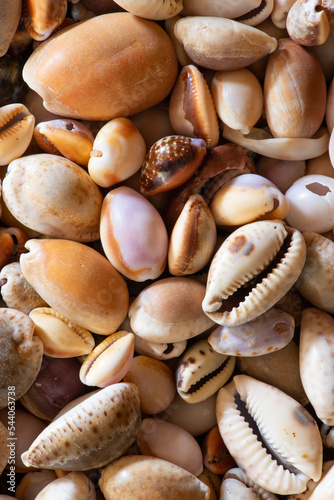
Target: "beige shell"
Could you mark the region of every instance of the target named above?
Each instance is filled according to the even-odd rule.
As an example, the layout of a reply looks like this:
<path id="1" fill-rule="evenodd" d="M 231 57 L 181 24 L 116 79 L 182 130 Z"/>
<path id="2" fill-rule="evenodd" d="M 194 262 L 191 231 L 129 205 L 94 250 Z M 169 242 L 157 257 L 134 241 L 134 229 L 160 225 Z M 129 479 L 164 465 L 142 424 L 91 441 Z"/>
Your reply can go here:
<path id="1" fill-rule="evenodd" d="M 130 306 L 129 311 L 130 324 L 134 333 L 147 340 L 158 343 L 168 342 L 166 343 L 179 342 L 194 337 L 213 326 L 215 323 L 204 314 L 201 305 L 203 299 L 205 294 L 205 286 L 201 283 L 189 278 L 181 277 L 167 278 L 158 280 L 144 289 L 137 297 Z"/>
<path id="2" fill-rule="evenodd" d="M 91 333 L 87 330 L 75 324 L 59 313 L 51 308 L 47 307 L 33 309 L 28 316 L 33 320 L 35 327 L 34 333 L 39 337 L 43 344 L 45 354 L 52 357 L 62 357 L 67 358 L 89 354 L 94 347 L 95 341 Z"/>
<path id="3" fill-rule="evenodd" d="M 192 404 L 205 400 L 216 392 L 228 381 L 232 374 L 235 366 L 236 358 L 233 356 L 227 356 L 214 351 L 206 339 L 202 339 L 193 344 L 184 354 L 180 360 L 178 366 L 176 373 L 176 384 L 179 395 L 187 402 Z"/>
<path id="4" fill-rule="evenodd" d="M 75 323 L 95 333 L 106 335 L 113 333 L 125 318 L 128 308 L 129 294 L 124 280 L 107 259 L 90 247 L 70 240 L 37 239 L 27 241 L 26 247 L 30 252 L 21 255 L 20 263 L 23 275 L 44 300 L 54 309 Z"/>
<path id="5" fill-rule="evenodd" d="M 9 441 L 11 436 L 15 436 L 15 425 L 13 425 L 13 429 L 11 429 L 11 422 L 15 421 L 11 419 L 8 423 L 8 428 L 6 428 L 4 424 L 0 421 L 0 475 L 7 465 L 11 450 L 14 448 L 7 446 L 11 443 Z M 15 413 L 12 414 L 12 412 L 15 412 L 15 405 L 14 407 L 11 400 L 9 405 L 7 400 L 8 408 L 8 412 L 11 411 L 10 416 L 12 417 Z M 1 500 L 1 496 L 0 499 Z"/>
<path id="6" fill-rule="evenodd" d="M 51 482 L 57 478 L 55 471 L 43 470 L 36 471 L 27 472 L 20 481 L 16 488 L 15 492 L 17 499 L 26 500 L 31 500 L 35 498 L 41 490 Z"/>
<path id="7" fill-rule="evenodd" d="M 135 353 L 142 354 L 160 360 L 164 360 L 180 356 L 185 349 L 187 345 L 187 341 L 185 340 L 180 342 L 168 343 L 161 343 L 151 342 L 146 340 L 142 338 L 135 334 Z"/>
<path id="8" fill-rule="evenodd" d="M 291 7 L 295 2 L 297 0 L 275 0 L 273 10 L 271 14 L 271 19 L 274 25 L 281 29 L 285 29 L 286 25 L 286 21 L 288 13 Z"/>
<path id="9" fill-rule="evenodd" d="M 320 0 L 297 0 L 291 7 L 288 13 L 286 21 L 286 28 L 291 39 L 300 44 L 305 46 L 322 45 L 328 38 L 330 30 L 330 24 L 326 13 L 323 9 L 323 2 Z"/>
<path id="10" fill-rule="evenodd" d="M 307 482 L 310 478 L 316 481 L 320 479 L 322 464 L 322 445 L 320 433 L 316 423 L 311 416 L 299 403 L 276 388 L 245 375 L 236 375 L 232 382 L 219 391 L 217 399 L 217 422 L 223 439 L 231 454 L 239 466 L 253 482 L 271 492 L 279 494 L 300 493 L 306 489 Z M 262 437 L 260 440 L 248 422 L 250 418 L 254 421 Z M 289 471 L 289 463 L 292 468 L 294 472 Z M 273 456 L 269 451 L 273 449 Z"/>
<path id="11" fill-rule="evenodd" d="M 23 155 L 28 147 L 32 137 L 35 123 L 35 119 L 26 106 L 22 104 L 17 103 L 13 104 L 9 104 L 0 108 L 0 166 L 6 165 Z"/>
<path id="12" fill-rule="evenodd" d="M 23 224 L 46 235 L 86 242 L 98 239 L 102 196 L 98 188 L 84 169 L 67 159 L 59 156 L 47 154 L 38 154 L 19 158 L 10 163 L 3 184 L 3 199 L 11 213 Z"/>
<path id="13" fill-rule="evenodd" d="M 143 456 L 125 456 L 115 461 L 107 467 L 102 470 L 99 486 L 106 500 L 132 500 L 135 498 L 139 500 L 153 499 L 154 496 L 160 500 L 209 500 L 209 488 L 192 474 L 178 466 L 159 458 Z M 123 473 L 126 469 L 127 473 Z"/>
<path id="14" fill-rule="evenodd" d="M 234 500 L 238 498 L 245 500 L 278 500 L 276 495 L 265 490 L 251 481 L 243 471 L 239 468 L 234 468 L 227 471 L 223 478 L 220 493 L 220 500 Z"/>
<path id="15" fill-rule="evenodd" d="M 21 0 L 5 0 L 7 1 L 2 1 L 1 6 L 0 21 L 2 29 L 1 28 L 0 43 L 0 57 L 4 56 L 8 50 L 8 49 L 17 29 L 20 20 L 21 10 L 22 5 Z"/>
<path id="16" fill-rule="evenodd" d="M 157 21 L 171 18 L 180 13 L 183 7 L 183 0 L 171 0 L 167 2 L 164 0 L 142 0 L 139 2 L 136 0 L 114 0 L 117 5 L 118 5 L 127 11 L 137 16 Z"/>
<path id="17" fill-rule="evenodd" d="M 214 251 L 217 238 L 217 232 L 215 222 L 211 212 L 201 195 L 191 195 L 185 205 L 173 228 L 169 241 L 168 256 L 168 262 L 169 272 L 175 276 L 183 276 L 195 273 L 201 270 L 209 261 Z"/>
<path id="18" fill-rule="evenodd" d="M 131 445 L 134 441 L 139 428 L 141 417 L 139 407 L 138 391 L 135 385 L 126 383 L 112 385 L 84 396 L 66 406 L 35 440 L 27 451 L 22 454 L 21 458 L 26 466 L 34 466 L 40 468 L 74 471 L 81 471 L 101 467 L 122 455 Z"/>
<path id="19" fill-rule="evenodd" d="M 33 335 L 35 326 L 32 320 L 25 314 L 17 310 L 9 308 L 0 308 L 0 334 L 1 352 L 0 375 L 1 384 L 0 393 L 0 408 L 5 408 L 11 401 L 11 405 L 25 393 L 33 383 L 39 371 L 42 362 L 43 350 L 43 345 L 39 338 Z"/>
<path id="20" fill-rule="evenodd" d="M 262 114 L 263 110 L 263 94 L 261 84 L 255 75 L 249 70 L 245 68 L 234 70 L 216 72 L 211 83 L 211 91 L 216 109 L 220 119 L 230 127 L 234 129 L 239 130 L 244 134 L 248 134 L 252 128 L 258 121 Z"/>
<path id="21" fill-rule="evenodd" d="M 66 16 L 67 8 L 67 4 L 66 0 L 24 0 L 22 14 L 25 27 L 29 35 L 35 40 L 42 41 L 49 37 L 52 33 L 62 22 Z"/>
<path id="22" fill-rule="evenodd" d="M 285 225 L 282 221 L 260 221 L 245 225 L 233 232 L 222 244 L 212 260 L 209 271 L 205 298 L 203 302 L 203 311 L 218 324 L 232 326 L 244 323 L 257 317 L 266 311 L 282 298 L 296 281 L 301 273 L 306 258 L 306 244 L 300 232 Z"/>
<path id="23" fill-rule="evenodd" d="M 87 475 L 81 472 L 70 472 L 70 473 L 56 479 L 42 489 L 35 499 L 36 500 L 56 500 L 61 498 L 63 500 L 96 500 L 96 493 L 94 485 Z"/>
<path id="24" fill-rule="evenodd" d="M 323 462 L 322 474 L 322 478 L 318 481 L 316 482 L 312 480 L 308 481 L 307 488 L 303 493 L 299 494 L 289 495 L 286 500 L 308 500 L 315 489 L 318 485 L 319 483 L 329 471 L 332 467 L 334 464 L 334 460 L 327 460 Z M 322 494 L 324 495 L 317 499 L 319 500 L 323 500 L 326 496 L 327 495 Z"/>
<path id="25" fill-rule="evenodd" d="M 229 70 L 242 68 L 251 64 L 268 54 L 274 51 L 277 45 L 277 41 L 273 38 L 258 29 L 230 19 L 216 17 L 196 16 L 189 16 L 180 19 L 175 25 L 174 30 L 177 39 L 182 42 L 186 52 L 193 62 L 208 69 L 219 70 Z"/>
<path id="26" fill-rule="evenodd" d="M 332 465 L 328 472 L 325 475 L 312 493 L 309 497 L 309 500 L 322 500 L 326 498 L 331 498 L 334 494 L 334 465 Z"/>
<path id="27" fill-rule="evenodd" d="M 191 60 L 184 50 L 183 45 L 176 37 L 174 32 L 174 28 L 175 24 L 181 17 L 180 15 L 177 15 L 172 18 L 165 20 L 165 27 L 166 31 L 170 37 L 174 46 L 176 53 L 178 61 L 182 67 L 192 64 Z M 169 133 L 164 135 L 170 135 Z"/>
<path id="28" fill-rule="evenodd" d="M 210 91 L 204 76 L 196 66 L 190 64 L 182 68 L 170 97 L 169 106 L 169 115 L 171 124 L 175 133 L 186 136 L 202 138 L 206 143 L 208 148 L 214 147 L 218 144 L 219 136 L 219 129 L 216 111 Z"/>
<path id="29" fill-rule="evenodd" d="M 102 388 L 114 383 L 120 382 L 130 368 L 134 352 L 134 334 L 124 331 L 118 331 L 105 339 L 87 356 L 80 369 L 80 380 L 85 384 L 91 386 L 96 386 Z"/>

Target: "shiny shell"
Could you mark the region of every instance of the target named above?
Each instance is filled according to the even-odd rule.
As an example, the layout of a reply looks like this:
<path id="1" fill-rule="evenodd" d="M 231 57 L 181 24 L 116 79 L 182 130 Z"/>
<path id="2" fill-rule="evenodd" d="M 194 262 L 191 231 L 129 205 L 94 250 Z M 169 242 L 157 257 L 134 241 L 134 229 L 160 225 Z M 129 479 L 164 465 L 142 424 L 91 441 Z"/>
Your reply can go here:
<path id="1" fill-rule="evenodd" d="M 67 240 L 39 239 L 41 240 L 29 240 L 26 245 L 29 252 L 21 256 L 20 262 L 22 271 L 26 279 L 46 302 L 54 309 L 75 323 L 93 332 L 105 335 L 113 333 L 125 318 L 128 308 L 129 294 L 123 278 L 110 263 L 106 258 L 91 248 L 83 244 Z"/>
<path id="2" fill-rule="evenodd" d="M 322 445 L 320 433 L 316 423 L 308 412 L 297 402 L 279 390 L 245 375 L 237 375 L 230 384 L 219 390 L 217 401 L 217 420 L 221 435 L 232 456 L 250 479 L 255 483 L 273 493 L 282 494 L 300 493 L 306 489 L 307 481 L 311 478 L 316 481 L 321 478 L 322 458 Z M 253 422 L 255 427 L 251 428 L 248 422 Z M 292 468 L 292 472 L 289 471 L 289 463 Z"/>
<path id="3" fill-rule="evenodd" d="M 217 17 L 195 16 L 189 16 L 180 19 L 175 25 L 174 31 L 176 36 L 182 43 L 186 52 L 194 63 L 209 69 L 216 70 L 229 70 L 242 68 L 251 64 L 268 54 L 274 51 L 277 45 L 276 39 L 257 29 L 239 22 L 224 18 Z"/>
<path id="4" fill-rule="evenodd" d="M 176 373 L 176 379 L 177 391 L 182 398 L 189 403 L 197 403 L 206 399 L 212 395 L 222 387 L 228 380 L 232 374 L 235 366 L 235 357 L 228 356 L 215 352 L 207 340 L 203 339 L 198 341 L 189 348 L 184 354 L 180 360 Z"/>
<path id="5" fill-rule="evenodd" d="M 245 500 L 277 500 L 277 496 L 275 494 L 271 493 L 257 485 L 247 477 L 247 475 L 239 468 L 232 468 L 224 476 L 220 492 L 220 500 L 233 500 L 237 498 L 242 498 Z"/>
<path id="6" fill-rule="evenodd" d="M 23 155 L 28 147 L 32 137 L 35 123 L 35 119 L 26 106 L 22 104 L 17 103 L 13 104 L 8 104 L 0 108 L 0 165 L 6 165 Z"/>
<path id="7" fill-rule="evenodd" d="M 169 106 L 169 113 L 170 121 L 175 133 L 186 136 L 202 138 L 206 143 L 208 148 L 214 147 L 218 144 L 219 136 L 219 129 L 216 111 L 210 91 L 203 74 L 196 66 L 190 64 L 182 68 L 170 97 Z"/>
<path id="8" fill-rule="evenodd" d="M 189 278 L 181 277 L 167 278 L 159 280 L 145 288 L 130 305 L 129 312 L 130 323 L 133 331 L 139 336 L 147 340 L 154 342 L 180 342 L 196 336 L 213 326 L 214 322 L 204 314 L 201 306 L 205 293 L 205 286 L 201 283 Z"/>
<path id="9" fill-rule="evenodd" d="M 87 330 L 75 324 L 59 313 L 51 308 L 47 307 L 33 309 L 28 316 L 33 320 L 35 327 L 34 334 L 39 337 L 43 344 L 45 354 L 52 357 L 74 357 L 89 354 L 94 347 L 95 341 L 91 333 Z"/>
<path id="10" fill-rule="evenodd" d="M 215 329 L 209 336 L 208 341 L 214 350 L 219 353 L 231 356 L 260 356 L 280 349 L 287 345 L 293 337 L 295 323 L 293 317 L 285 312 L 275 308 L 272 308 L 253 320 L 237 326 L 221 326 Z"/>
<path id="11" fill-rule="evenodd" d="M 167 231 L 161 216 L 154 206 L 135 190 L 126 186 L 122 186 L 109 191 L 103 201 L 100 222 L 101 243 L 108 259 L 121 274 L 135 281 L 143 281 L 158 278 L 162 273 L 167 263 L 168 241 Z"/>
<path id="12" fill-rule="evenodd" d="M 203 302 L 203 309 L 208 316 L 220 325 L 235 326 L 254 319 L 266 311 L 279 301 L 297 280 L 302 270 L 306 255 L 306 244 L 300 232 L 292 228 L 285 226 L 283 221 L 260 221 L 245 225 L 233 232 L 222 244 L 212 260 L 209 271 L 205 298 Z"/>
<path id="13" fill-rule="evenodd" d="M 165 137 L 161 139 L 152 146 L 148 152 L 142 167 L 140 179 L 140 192 L 146 196 L 152 196 L 162 192 L 170 190 L 184 183 L 194 174 L 201 164 L 206 152 L 206 143 L 201 139 L 192 138 L 179 135 Z"/>
<path id="14" fill-rule="evenodd" d="M 41 468 L 75 471 L 87 470 L 103 466 L 122 455 L 131 445 L 134 441 L 141 421 L 137 388 L 133 384 L 121 383 L 106 387 L 78 400 L 73 401 L 56 417 L 36 439 L 27 451 L 22 454 L 22 459 L 25 465 Z"/>
<path id="15" fill-rule="evenodd" d="M 223 475 L 230 469 L 236 465 L 234 460 L 230 454 L 224 442 L 223 441 L 219 431 L 218 425 L 215 425 L 206 435 L 202 443 L 203 462 L 206 469 L 213 473 Z"/>
<path id="16" fill-rule="evenodd" d="M 39 338 L 33 335 L 34 331 L 34 323 L 27 315 L 17 310 L 9 308 L 0 308 L 0 335 L 1 349 L 0 376 L 1 383 L 0 390 L 0 408 L 5 408 L 11 400 L 13 402 L 18 399 L 27 391 L 34 381 L 41 366 L 43 353 L 43 345 Z"/>
<path id="17" fill-rule="evenodd" d="M 139 170 L 144 160 L 146 153 L 146 145 L 144 139 L 137 128 L 131 120 L 120 117 L 112 120 L 101 127 L 95 138 L 90 154 L 90 158 L 88 164 L 88 171 L 93 180 L 101 187 L 109 187 L 122 181 L 128 178 Z"/>
<path id="18" fill-rule="evenodd" d="M 10 163 L 3 185 L 3 198 L 9 210 L 21 223 L 32 229 L 53 237 L 71 239 L 84 242 L 93 241 L 99 238 L 99 227 L 102 196 L 97 186 L 83 169 L 69 160 L 55 155 L 45 154 L 38 154 L 20 158 Z"/>
<path id="19" fill-rule="evenodd" d="M 124 331 L 118 331 L 105 339 L 87 356 L 80 369 L 80 380 L 85 384 L 91 386 L 95 386 L 103 388 L 111 384 L 120 382 L 129 369 L 133 358 L 134 350 L 134 334 Z"/>
<path id="20" fill-rule="evenodd" d="M 135 498 L 138 500 L 145 500 L 149 498 L 154 498 L 154 494 L 160 500 L 209 500 L 209 488 L 192 474 L 180 467 L 171 463 L 156 457 L 139 456 L 124 456 L 103 469 L 99 483 L 100 488 L 106 500 L 130 500 Z M 123 474 L 126 469 L 127 473 Z"/>
<path id="21" fill-rule="evenodd" d="M 24 0 L 23 5 L 23 19 L 25 27 L 29 35 L 34 39 L 40 41 L 44 40 L 49 37 L 52 33 L 62 22 L 66 16 L 67 8 L 67 4 L 66 0 Z"/>
<path id="22" fill-rule="evenodd" d="M 328 38 L 330 31 L 330 24 L 326 12 L 323 8 L 323 2 L 320 0 L 297 0 L 291 7 L 288 13 L 286 21 L 286 28 L 291 39 L 300 44 L 305 46 L 322 45 Z"/>
<path id="23" fill-rule="evenodd" d="M 153 20 L 163 20 L 171 18 L 180 13 L 183 7 L 183 0 L 173 0 L 166 2 L 163 0 L 143 0 L 139 3 L 135 0 L 115 0 L 115 3 L 127 11 L 137 16 Z"/>
<path id="24" fill-rule="evenodd" d="M 77 500 L 96 500 L 96 493 L 94 485 L 87 475 L 81 472 L 70 472 L 70 473 L 54 480 L 42 489 L 36 497 L 35 500 L 55 500 L 60 497 L 63 500 L 73 500 L 74 498 Z"/>
<path id="25" fill-rule="evenodd" d="M 2 28 L 0 38 L 0 57 L 4 56 L 7 53 L 8 49 L 18 27 L 20 19 L 22 5 L 21 0 L 7 0 L 2 2 L 1 7 L 0 21 Z"/>
<path id="26" fill-rule="evenodd" d="M 208 207 L 201 195 L 191 195 L 185 205 L 173 228 L 169 241 L 168 256 L 168 262 L 169 272 L 175 276 L 183 276 L 192 274 L 198 272 L 208 263 L 214 252 L 217 238 L 217 232 L 215 222 L 211 211 Z"/>

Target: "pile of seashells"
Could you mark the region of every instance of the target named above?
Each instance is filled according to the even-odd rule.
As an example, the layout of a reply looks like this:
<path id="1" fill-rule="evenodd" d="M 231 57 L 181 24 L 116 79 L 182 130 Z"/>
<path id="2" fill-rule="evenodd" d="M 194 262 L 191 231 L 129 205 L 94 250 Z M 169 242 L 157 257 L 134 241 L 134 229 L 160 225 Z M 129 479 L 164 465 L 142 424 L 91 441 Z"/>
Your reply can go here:
<path id="1" fill-rule="evenodd" d="M 278 500 L 332 500 L 334 496 L 334 0 L 1 0 L 0 5 L 0 172 L 1 186 L 0 229 L 0 500 L 15 498 L 19 500 Z"/>

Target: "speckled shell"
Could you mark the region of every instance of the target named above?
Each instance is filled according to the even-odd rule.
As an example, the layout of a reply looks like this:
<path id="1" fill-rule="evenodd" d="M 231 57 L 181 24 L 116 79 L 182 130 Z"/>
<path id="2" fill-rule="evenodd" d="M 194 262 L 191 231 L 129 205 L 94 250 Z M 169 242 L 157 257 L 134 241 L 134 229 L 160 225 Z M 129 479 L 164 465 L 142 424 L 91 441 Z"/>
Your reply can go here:
<path id="1" fill-rule="evenodd" d="M 209 500 L 209 488 L 192 474 L 180 467 L 164 460 L 154 457 L 144 456 L 125 456 L 115 461 L 107 467 L 102 470 L 101 477 L 99 481 L 99 485 L 106 500 L 133 500 L 136 496 L 138 500 L 151 499 L 155 496 L 161 500 Z M 127 474 L 123 474 L 126 469 Z"/>
<path id="2" fill-rule="evenodd" d="M 189 16 L 180 19 L 175 25 L 174 30 L 176 36 L 183 45 L 186 52 L 194 63 L 209 69 L 218 70 L 228 70 L 242 68 L 251 64 L 268 54 L 274 51 L 277 45 L 276 39 L 257 29 L 239 22 L 224 18 L 218 17 L 194 16 Z"/>
<path id="3" fill-rule="evenodd" d="M 20 157 L 26 150 L 32 138 L 35 123 L 35 119 L 26 106 L 22 104 L 17 103 L 13 104 L 9 104 L 0 108 L 0 126 L 1 130 L 0 135 L 0 166 L 6 165 L 15 159 Z"/>
<path id="4" fill-rule="evenodd" d="M 295 323 L 293 317 L 289 314 L 276 308 L 272 308 L 253 320 L 237 326 L 223 326 L 219 327 L 212 332 L 208 338 L 208 342 L 216 352 L 232 356 L 258 356 L 270 353 L 280 349 L 287 345 L 293 337 Z"/>
<path id="5" fill-rule="evenodd" d="M 188 403 L 197 403 L 206 399 L 212 395 L 222 387 L 228 380 L 232 374 L 235 366 L 235 357 L 228 356 L 215 352 L 206 339 L 202 339 L 193 344 L 185 353 L 180 360 L 176 373 L 176 380 L 177 390 L 180 396 Z"/>
<path id="6" fill-rule="evenodd" d="M 84 169 L 69 160 L 56 155 L 44 154 L 38 154 L 19 158 L 10 163 L 3 184 L 3 198 L 6 205 L 11 212 L 21 223 L 34 230 L 50 236 L 86 242 L 98 239 L 102 196 L 98 188 Z"/>
<path id="7" fill-rule="evenodd" d="M 163 100 L 170 92 L 177 76 L 177 61 L 173 44 L 164 30 L 155 22 L 142 19 L 129 13 L 122 12 L 97 16 L 85 22 L 62 30 L 37 48 L 29 58 L 24 67 L 23 77 L 30 87 L 43 97 L 45 106 L 49 111 L 67 117 L 79 119 L 108 120 L 121 116 L 128 116 L 148 108 Z"/>
<path id="8" fill-rule="evenodd" d="M 164 0 L 142 0 L 140 3 L 136 0 L 115 0 L 116 5 L 117 4 L 127 11 L 137 16 L 157 21 L 162 20 L 168 19 L 180 13 L 183 7 L 183 0 L 171 0 L 167 2 Z"/>
<path id="9" fill-rule="evenodd" d="M 46 302 L 54 309 L 75 323 L 95 333 L 105 335 L 113 333 L 125 318 L 128 308 L 129 294 L 124 280 L 108 260 L 96 251 L 89 247 L 79 243 L 66 240 L 29 240 L 25 247 L 30 251 L 22 255 L 20 262 L 22 271 L 26 279 Z"/>
<path id="10" fill-rule="evenodd" d="M 212 260 L 209 271 L 205 297 L 203 301 L 203 311 L 218 324 L 230 326 L 238 325 L 254 319 L 274 305 L 279 301 L 297 280 L 302 270 L 306 255 L 306 244 L 300 232 L 287 226 L 281 221 L 260 221 L 245 225 L 233 232 L 222 244 Z"/>
<path id="11" fill-rule="evenodd" d="M 124 453 L 134 441 L 141 421 L 138 392 L 135 384 L 121 383 L 104 388 L 72 402 L 56 417 L 36 439 L 27 451 L 22 454 L 22 459 L 25 465 L 41 468 L 74 471 L 81 471 L 104 466 Z"/>
<path id="12" fill-rule="evenodd" d="M 42 489 L 36 497 L 35 500 L 56 500 L 60 498 L 63 500 L 96 500 L 96 491 L 94 485 L 87 475 L 81 472 L 70 472 L 70 473 L 56 479 Z"/>
<path id="13" fill-rule="evenodd" d="M 129 311 L 129 315 L 131 327 L 134 333 L 147 340 L 154 342 L 179 342 L 196 336 L 213 326 L 214 322 L 204 314 L 201 305 L 203 299 L 205 294 L 205 286 L 201 283 L 189 278 L 181 277 L 167 278 L 159 280 L 145 288 L 130 305 Z"/>
<path id="14" fill-rule="evenodd" d="M 322 458 L 322 445 L 320 433 L 316 423 L 308 412 L 297 402 L 278 389 L 245 375 L 236 375 L 232 382 L 219 391 L 217 399 L 217 420 L 221 435 L 232 456 L 250 479 L 263 488 L 273 493 L 282 494 L 300 493 L 305 490 L 307 481 L 311 478 L 316 481 L 321 478 Z M 266 445 L 280 456 L 277 462 L 266 449 L 248 424 L 249 417 L 242 416 L 248 413 L 256 424 Z M 293 473 L 282 465 L 288 466 L 289 462 L 293 467 Z"/>
<path id="15" fill-rule="evenodd" d="M 321 0 L 297 0 L 291 7 L 287 15 L 286 26 L 288 33 L 291 39 L 300 44 L 306 46 L 322 45 L 327 39 L 329 35 L 330 29 L 329 21 Z"/>

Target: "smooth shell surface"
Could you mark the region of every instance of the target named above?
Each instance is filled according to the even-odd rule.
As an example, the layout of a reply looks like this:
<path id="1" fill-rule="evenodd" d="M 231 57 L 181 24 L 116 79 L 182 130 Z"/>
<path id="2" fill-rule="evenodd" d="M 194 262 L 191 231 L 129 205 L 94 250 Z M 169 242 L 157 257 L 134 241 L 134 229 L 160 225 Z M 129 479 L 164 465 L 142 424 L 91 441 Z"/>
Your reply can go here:
<path id="1" fill-rule="evenodd" d="M 35 500 L 52 500 L 52 498 L 60 498 L 63 500 L 96 500 L 96 493 L 93 482 L 82 472 L 70 472 L 70 473 L 62 477 L 56 479 L 42 489 L 37 496 Z"/>
<path id="2" fill-rule="evenodd" d="M 10 163 L 3 184 L 3 198 L 9 210 L 20 222 L 29 228 L 53 237 L 71 239 L 78 241 L 93 241 L 99 238 L 99 227 L 102 196 L 97 186 L 83 169 L 69 160 L 55 155 L 43 154 L 37 154 L 20 158 Z"/>
<path id="3" fill-rule="evenodd" d="M 114 332 L 125 318 L 128 309 L 129 293 L 123 278 L 106 258 L 91 248 L 80 243 L 64 240 L 51 240 L 29 240 L 26 245 L 29 252 L 22 255 L 20 262 L 23 274 L 27 280 L 45 301 L 54 309 L 75 323 L 95 333 L 106 335 Z"/>
<path id="4" fill-rule="evenodd" d="M 17 103 L 13 104 L 9 104 L 0 108 L 0 166 L 7 165 L 12 161 L 20 157 L 25 152 L 28 147 L 32 137 L 35 123 L 35 119 L 26 106 L 22 104 Z"/>
<path id="5" fill-rule="evenodd" d="M 145 20 L 128 13 L 123 12 L 97 16 L 85 22 L 63 30 L 41 45 L 30 57 L 26 63 L 23 72 L 23 77 L 30 87 L 43 97 L 45 107 L 51 112 L 72 118 L 102 120 L 108 120 L 121 116 L 128 116 L 148 108 L 163 100 L 171 90 L 177 75 L 177 61 L 173 45 L 169 37 L 157 23 Z"/>
<path id="6" fill-rule="evenodd" d="M 76 400 L 69 404 L 69 410 L 66 406 L 62 411 L 36 439 L 27 451 L 22 454 L 22 459 L 25 465 L 40 468 L 79 471 L 100 467 L 123 454 L 131 445 L 134 441 L 141 421 L 139 406 L 138 390 L 133 384 L 119 383 L 99 390 L 78 401 Z"/>
<path id="7" fill-rule="evenodd" d="M 116 5 L 117 4 L 127 11 L 137 16 L 142 17 L 147 19 L 158 20 L 162 20 L 171 18 L 180 13 L 183 7 L 183 0 L 172 0 L 167 2 L 163 0 L 146 0 L 139 2 L 135 0 L 115 0 Z"/>

